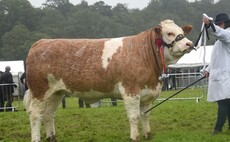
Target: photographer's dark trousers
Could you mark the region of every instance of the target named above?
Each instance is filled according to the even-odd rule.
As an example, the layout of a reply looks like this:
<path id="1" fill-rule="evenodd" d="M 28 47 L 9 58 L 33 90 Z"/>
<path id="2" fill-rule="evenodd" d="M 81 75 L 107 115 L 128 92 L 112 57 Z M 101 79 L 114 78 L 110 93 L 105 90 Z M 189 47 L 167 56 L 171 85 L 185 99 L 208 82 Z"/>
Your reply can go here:
<path id="1" fill-rule="evenodd" d="M 83 100 L 79 98 L 78 102 L 79 106 L 79 108 L 84 108 L 84 101 Z M 90 104 L 86 103 L 85 104 L 86 108 L 90 108 Z"/>
<path id="2" fill-rule="evenodd" d="M 215 130 L 222 131 L 222 128 L 226 120 L 226 118 L 228 118 L 228 122 L 229 128 L 230 130 L 230 99 L 224 99 L 226 100 L 221 100 L 217 101 L 218 105 L 218 111 L 217 120 L 215 128 Z"/>
<path id="3" fill-rule="evenodd" d="M 12 111 L 12 108 L 13 96 L 12 94 L 8 94 L 7 96 L 7 100 L 6 107 L 5 111 Z"/>
<path id="4" fill-rule="evenodd" d="M 12 111 L 12 105 L 13 99 L 13 95 L 12 95 L 14 91 L 12 85 L 1 85 L 0 88 L 0 92 L 1 90 L 0 95 L 0 108 L 1 106 L 0 112 L 4 111 L 5 108 L 5 111 Z M 5 103 L 6 101 L 6 105 L 5 107 Z"/>
<path id="5" fill-rule="evenodd" d="M 117 99 L 111 98 L 112 106 L 117 106 Z"/>
<path id="6" fill-rule="evenodd" d="M 0 91 L 0 112 L 3 112 L 4 110 L 4 100 L 3 93 L 2 95 Z"/>

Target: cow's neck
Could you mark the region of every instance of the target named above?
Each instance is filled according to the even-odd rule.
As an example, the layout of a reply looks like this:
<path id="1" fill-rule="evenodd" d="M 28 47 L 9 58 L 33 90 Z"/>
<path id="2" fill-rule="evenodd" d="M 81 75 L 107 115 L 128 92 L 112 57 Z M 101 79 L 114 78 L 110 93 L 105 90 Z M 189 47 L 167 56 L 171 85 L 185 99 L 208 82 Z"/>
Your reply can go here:
<path id="1" fill-rule="evenodd" d="M 155 43 L 155 40 L 161 37 L 158 37 L 152 29 L 150 29 L 141 33 L 136 36 L 135 37 L 135 38 L 140 39 L 142 39 L 140 43 L 138 43 L 142 46 L 138 46 L 136 47 L 142 49 L 138 51 L 144 52 L 145 55 L 142 57 L 146 63 L 149 67 L 149 68 L 155 70 L 153 71 L 158 73 L 158 75 L 161 75 L 163 71 L 163 60 L 160 54 L 160 47 L 157 47 Z M 169 59 L 171 58 L 166 58 Z M 142 55 L 141 53 L 140 55 Z M 145 50 L 142 50 L 143 49 Z M 164 55 L 165 57 L 165 54 Z M 157 57 L 154 57 L 155 56 Z M 167 63 L 166 64 L 167 66 Z"/>
<path id="2" fill-rule="evenodd" d="M 145 54 L 147 54 L 149 59 L 150 59 L 150 66 L 156 64 L 156 60 L 154 58 L 153 52 L 151 48 L 154 48 L 154 51 L 158 53 L 156 53 L 157 55 L 158 63 L 160 67 L 160 70 L 164 69 L 163 68 L 162 64 L 162 60 L 160 56 L 158 55 L 160 55 L 157 48 L 155 44 L 155 39 L 159 38 L 161 38 L 157 36 L 153 30 L 151 34 L 151 32 L 152 29 L 149 30 L 148 30 L 140 34 L 140 35 L 145 34 L 147 41 L 145 42 L 148 42 L 148 46 L 147 50 L 149 52 Z M 177 56 L 173 56 L 169 50 L 169 48 L 165 47 L 163 47 L 164 56 L 165 64 L 167 65 L 176 63 L 179 59 L 181 57 Z M 152 40 L 148 40 L 150 39 L 150 35 Z M 153 63 L 154 61 L 155 63 Z"/>
<path id="3" fill-rule="evenodd" d="M 161 55 L 160 50 L 161 46 L 156 45 L 155 41 L 157 40 L 155 39 L 161 38 L 157 36 L 153 30 L 154 29 L 149 29 L 151 30 L 145 31 L 147 32 L 146 36 L 148 44 L 148 53 L 147 53 L 149 57 L 151 62 L 150 61 L 151 66 L 154 66 L 151 68 L 156 68 L 159 75 L 161 75 L 161 74 L 163 70 L 163 57 Z"/>

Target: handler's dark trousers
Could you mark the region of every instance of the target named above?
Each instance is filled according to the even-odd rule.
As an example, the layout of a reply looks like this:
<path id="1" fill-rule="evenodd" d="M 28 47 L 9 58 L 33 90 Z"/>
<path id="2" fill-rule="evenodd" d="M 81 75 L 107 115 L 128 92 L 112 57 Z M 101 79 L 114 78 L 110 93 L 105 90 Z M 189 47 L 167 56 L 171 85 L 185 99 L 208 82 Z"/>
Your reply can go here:
<path id="1" fill-rule="evenodd" d="M 223 100 L 217 101 L 218 105 L 218 112 L 216 126 L 215 125 L 215 130 L 220 131 L 222 131 L 222 128 L 225 122 L 227 117 L 228 117 L 228 122 L 229 128 L 230 130 L 230 99 L 227 99 Z"/>

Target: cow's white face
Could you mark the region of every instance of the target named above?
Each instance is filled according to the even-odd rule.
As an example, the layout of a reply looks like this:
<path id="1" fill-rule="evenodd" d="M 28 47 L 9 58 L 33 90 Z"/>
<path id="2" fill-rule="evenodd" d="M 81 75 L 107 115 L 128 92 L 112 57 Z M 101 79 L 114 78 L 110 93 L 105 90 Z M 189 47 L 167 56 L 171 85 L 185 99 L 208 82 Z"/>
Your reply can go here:
<path id="1" fill-rule="evenodd" d="M 177 25 L 171 20 L 165 20 L 160 23 L 161 30 L 161 34 L 162 38 L 165 43 L 170 45 L 170 43 L 172 47 L 168 47 L 169 52 L 172 56 L 179 57 L 180 57 L 186 53 L 189 53 L 192 49 L 193 44 L 192 41 L 189 40 L 183 36 L 187 34 L 191 31 L 192 27 L 190 26 L 186 26 L 182 27 L 182 28 Z M 166 46 L 165 48 L 167 48 Z"/>

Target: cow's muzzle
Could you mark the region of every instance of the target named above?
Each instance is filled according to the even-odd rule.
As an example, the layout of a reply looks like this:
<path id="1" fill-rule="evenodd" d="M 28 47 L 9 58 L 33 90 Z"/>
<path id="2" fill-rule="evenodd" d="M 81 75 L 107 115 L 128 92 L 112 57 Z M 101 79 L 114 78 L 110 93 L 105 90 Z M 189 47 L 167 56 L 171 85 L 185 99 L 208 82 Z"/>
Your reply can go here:
<path id="1" fill-rule="evenodd" d="M 189 49 L 191 50 L 195 50 L 196 51 L 197 50 L 194 46 L 190 46 Z"/>
<path id="2" fill-rule="evenodd" d="M 186 50 L 183 51 L 184 55 L 185 53 L 189 53 L 193 50 L 195 50 L 197 49 L 193 46 L 189 46 Z"/>

